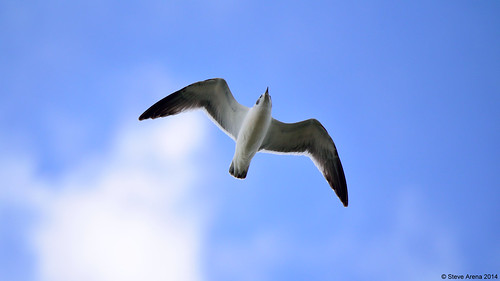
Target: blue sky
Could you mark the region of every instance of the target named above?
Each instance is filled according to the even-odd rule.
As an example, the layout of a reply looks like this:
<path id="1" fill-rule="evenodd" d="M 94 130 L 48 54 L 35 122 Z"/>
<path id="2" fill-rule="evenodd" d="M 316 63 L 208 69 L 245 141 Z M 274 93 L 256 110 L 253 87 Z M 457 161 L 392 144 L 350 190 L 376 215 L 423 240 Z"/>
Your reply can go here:
<path id="1" fill-rule="evenodd" d="M 500 105 L 500 5 L 498 1 L 331 1 L 318 2 L 212 1 L 0 1 L 0 154 L 0 280 L 232 280 L 402 280 L 439 280 L 442 274 L 471 274 L 500 273 L 499 181 Z M 336 143 L 345 171 L 349 192 L 349 207 L 344 209 L 322 176 L 307 157 L 257 154 L 244 181 L 234 179 L 227 173 L 234 151 L 234 143 L 199 111 L 159 120 L 139 122 L 136 118 L 155 101 L 188 84 L 214 77 L 225 77 L 236 99 L 249 107 L 268 86 L 273 100 L 273 117 L 288 123 L 314 117 L 322 122 Z"/>

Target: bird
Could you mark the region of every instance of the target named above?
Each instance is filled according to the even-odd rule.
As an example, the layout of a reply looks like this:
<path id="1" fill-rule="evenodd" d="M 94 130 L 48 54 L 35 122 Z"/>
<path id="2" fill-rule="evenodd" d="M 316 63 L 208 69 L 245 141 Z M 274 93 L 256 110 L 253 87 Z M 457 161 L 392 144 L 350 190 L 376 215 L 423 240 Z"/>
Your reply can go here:
<path id="1" fill-rule="evenodd" d="M 203 109 L 215 124 L 225 133 L 235 141 L 235 152 L 228 171 L 234 178 L 245 179 L 252 159 L 257 152 L 265 152 L 277 154 L 295 154 L 308 156 L 322 174 L 345 208 L 348 206 L 348 194 L 346 180 L 342 165 L 335 144 L 324 126 L 317 119 L 309 119 L 294 123 L 285 123 L 273 118 L 271 113 L 272 103 L 268 87 L 251 108 L 245 106 L 238 103 L 232 94 L 226 81 L 222 78 L 214 78 L 191 84 L 163 98 L 144 111 L 139 117 L 139 121 L 175 115 L 184 111 L 196 109 Z"/>

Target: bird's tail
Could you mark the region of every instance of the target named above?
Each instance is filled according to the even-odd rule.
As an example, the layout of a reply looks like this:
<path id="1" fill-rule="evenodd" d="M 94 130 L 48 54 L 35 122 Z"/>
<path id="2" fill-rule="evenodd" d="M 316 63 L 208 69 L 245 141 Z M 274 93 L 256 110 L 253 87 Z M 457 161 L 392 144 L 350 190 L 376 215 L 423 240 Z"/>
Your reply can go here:
<path id="1" fill-rule="evenodd" d="M 232 161 L 229 169 L 229 173 L 234 177 L 240 179 L 245 179 L 248 171 L 248 165 L 246 168 L 242 169 L 237 169 L 239 168 L 235 166 L 234 161 Z"/>

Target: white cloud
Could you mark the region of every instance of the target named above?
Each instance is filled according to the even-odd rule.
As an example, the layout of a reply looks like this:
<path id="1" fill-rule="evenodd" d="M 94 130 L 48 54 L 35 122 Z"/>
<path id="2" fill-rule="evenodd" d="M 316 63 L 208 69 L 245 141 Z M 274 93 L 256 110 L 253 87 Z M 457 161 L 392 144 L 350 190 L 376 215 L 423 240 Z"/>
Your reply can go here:
<path id="1" fill-rule="evenodd" d="M 111 150 L 105 155 L 90 157 L 86 162 L 57 181 L 51 183 L 38 178 L 34 172 L 32 161 L 13 161 L 14 165 L 1 163 L 13 175 L 2 179 L 6 185 L 0 189 L 0 201 L 23 205 L 35 211 L 39 219 L 30 234 L 33 251 L 36 258 L 36 277 L 41 280 L 201 280 L 200 250 L 204 226 L 204 211 L 192 200 L 200 169 L 191 156 L 200 146 L 205 135 L 203 116 L 196 113 L 187 113 L 180 118 L 174 117 L 154 122 L 139 122 L 122 130 L 118 134 Z M 8 159 L 17 159 L 16 154 Z M 188 131 L 185 127 L 196 128 Z"/>

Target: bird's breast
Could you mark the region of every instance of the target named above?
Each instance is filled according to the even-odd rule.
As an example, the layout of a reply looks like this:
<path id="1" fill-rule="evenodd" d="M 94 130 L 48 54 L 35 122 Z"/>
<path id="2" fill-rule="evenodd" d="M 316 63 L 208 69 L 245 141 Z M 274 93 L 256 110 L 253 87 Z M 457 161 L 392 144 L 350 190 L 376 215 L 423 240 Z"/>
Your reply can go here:
<path id="1" fill-rule="evenodd" d="M 240 129 L 236 143 L 236 149 L 242 152 L 255 153 L 258 149 L 267 133 L 271 122 L 271 112 L 268 110 L 257 108 L 253 108 L 249 110 L 249 111 L 243 122 L 242 126 Z"/>

